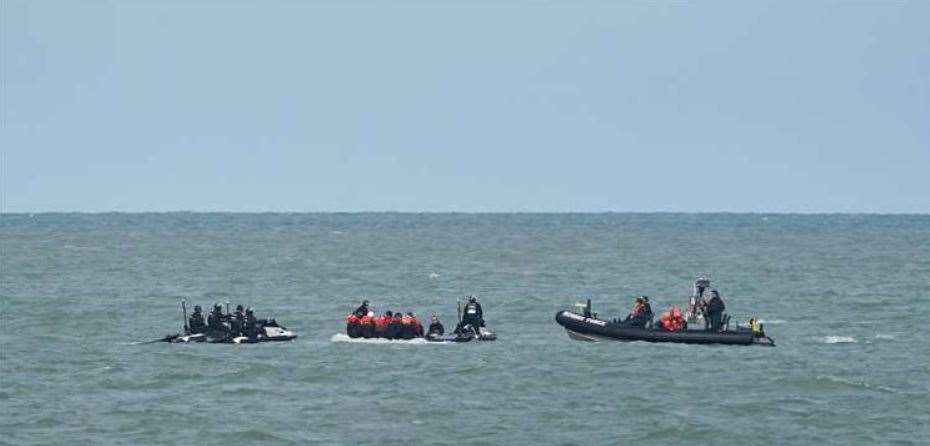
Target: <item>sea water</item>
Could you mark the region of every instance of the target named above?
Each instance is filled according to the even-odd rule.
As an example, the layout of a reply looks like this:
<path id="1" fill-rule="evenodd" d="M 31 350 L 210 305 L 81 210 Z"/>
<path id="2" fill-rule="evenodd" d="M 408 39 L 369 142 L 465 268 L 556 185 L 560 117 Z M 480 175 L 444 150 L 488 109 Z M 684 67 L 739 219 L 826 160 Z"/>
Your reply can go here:
<path id="1" fill-rule="evenodd" d="M 0 229 L 0 444 L 667 444 L 925 444 L 930 433 L 930 351 L 925 333 L 930 313 L 930 216 L 681 214 L 2 214 Z M 691 281 L 698 275 L 708 275 L 725 300 L 733 322 L 760 317 L 776 348 L 574 341 L 554 321 L 555 313 L 589 297 L 602 318 L 625 316 L 637 294 L 649 295 L 657 312 L 671 304 L 685 304 Z M 368 298 L 376 311 L 415 311 L 425 320 L 435 312 L 450 330 L 456 320 L 456 301 L 471 293 L 479 298 L 497 342 L 458 344 L 340 342 L 346 313 Z M 294 342 L 247 345 L 137 343 L 177 332 L 182 323 L 180 299 L 209 308 L 215 303 L 253 306 L 259 317 L 273 317 L 301 336 Z"/>

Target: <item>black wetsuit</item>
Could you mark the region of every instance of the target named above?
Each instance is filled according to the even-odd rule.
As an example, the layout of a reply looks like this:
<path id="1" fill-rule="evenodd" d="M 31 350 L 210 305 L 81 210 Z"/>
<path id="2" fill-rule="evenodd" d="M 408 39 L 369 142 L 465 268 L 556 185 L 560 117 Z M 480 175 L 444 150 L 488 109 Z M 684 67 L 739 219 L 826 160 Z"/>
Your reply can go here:
<path id="1" fill-rule="evenodd" d="M 216 335 L 221 334 L 225 336 L 226 332 L 228 331 L 228 327 L 226 323 L 229 319 L 229 316 L 221 313 L 223 312 L 212 311 L 208 318 L 208 331 Z"/>
<path id="2" fill-rule="evenodd" d="M 480 303 L 476 302 L 468 302 L 464 308 L 462 322 L 463 325 L 472 325 L 476 330 L 480 327 L 484 327 L 483 312 Z"/>
<path id="3" fill-rule="evenodd" d="M 207 327 L 204 321 L 203 313 L 199 312 L 195 312 L 190 316 L 188 325 L 189 333 L 194 334 L 198 334 L 207 332 Z"/>
<path id="4" fill-rule="evenodd" d="M 428 329 L 428 336 L 439 336 L 444 335 L 444 327 L 439 321 L 431 323 Z"/>
<path id="5" fill-rule="evenodd" d="M 243 334 L 243 330 L 245 322 L 245 316 L 243 312 L 238 311 L 230 317 L 230 324 L 231 328 L 230 333 L 230 337 L 237 337 Z"/>
<path id="6" fill-rule="evenodd" d="M 722 328 L 721 325 L 722 318 L 725 307 L 723 300 L 718 296 L 714 296 L 708 301 L 705 312 L 706 312 L 705 317 L 709 319 L 710 327 L 712 331 L 718 331 Z"/>
<path id="7" fill-rule="evenodd" d="M 256 339 L 259 333 L 259 320 L 255 319 L 254 314 L 246 313 L 244 321 L 242 331 L 243 335 L 248 337 L 253 340 Z"/>
<path id="8" fill-rule="evenodd" d="M 353 314 L 358 317 L 362 317 L 368 314 L 369 313 L 369 309 L 368 305 L 364 304 L 360 305 L 357 309 L 353 311 Z"/>

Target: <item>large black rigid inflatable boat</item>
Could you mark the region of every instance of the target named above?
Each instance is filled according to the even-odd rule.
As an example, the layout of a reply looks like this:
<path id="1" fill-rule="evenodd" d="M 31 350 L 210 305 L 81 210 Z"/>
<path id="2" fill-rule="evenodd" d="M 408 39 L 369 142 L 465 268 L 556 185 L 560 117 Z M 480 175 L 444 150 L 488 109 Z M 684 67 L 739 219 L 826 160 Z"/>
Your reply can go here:
<path id="1" fill-rule="evenodd" d="M 774 341 L 769 338 L 761 331 L 757 332 L 745 327 L 738 327 L 734 330 L 725 330 L 718 332 L 690 329 L 672 332 L 657 328 L 645 328 L 635 327 L 616 322 L 602 320 L 594 317 L 569 311 L 559 311 L 555 318 L 558 324 L 564 327 L 572 339 L 590 341 L 595 341 L 606 339 L 626 341 L 666 342 L 700 344 L 759 345 L 774 346 Z"/>

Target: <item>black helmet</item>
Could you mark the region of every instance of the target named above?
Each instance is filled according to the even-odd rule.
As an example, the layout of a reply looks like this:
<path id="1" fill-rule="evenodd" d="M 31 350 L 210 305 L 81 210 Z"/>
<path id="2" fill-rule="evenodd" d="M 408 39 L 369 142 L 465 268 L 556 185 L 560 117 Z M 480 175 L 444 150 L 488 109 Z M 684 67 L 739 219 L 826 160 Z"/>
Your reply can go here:
<path id="1" fill-rule="evenodd" d="M 218 303 L 217 302 L 214 306 L 214 311 L 222 312 L 222 305 Z"/>
<path id="2" fill-rule="evenodd" d="M 387 311 L 386 311 L 385 315 L 389 317 L 392 317 L 393 316 L 393 312 L 389 310 Z"/>
<path id="3" fill-rule="evenodd" d="M 647 296 L 642 296 L 643 301 L 645 302 L 649 302 L 649 297 Z"/>
<path id="4" fill-rule="evenodd" d="M 243 307 L 240 303 L 240 305 L 237 305 L 236 310 L 238 312 L 239 312 L 243 311 Z"/>
<path id="5" fill-rule="evenodd" d="M 202 309 L 200 305 L 195 305 L 194 307 L 194 311 L 197 312 L 201 312 Z"/>
<path id="6" fill-rule="evenodd" d="M 471 303 L 476 303 L 477 301 L 475 297 L 470 295 L 468 301 Z"/>
<path id="7" fill-rule="evenodd" d="M 253 314 L 253 309 L 250 307 L 248 307 L 245 312 L 247 313 L 245 314 Z"/>
<path id="8" fill-rule="evenodd" d="M 367 300 L 363 300 L 362 304 L 363 306 L 367 306 L 369 305 L 369 301 Z"/>

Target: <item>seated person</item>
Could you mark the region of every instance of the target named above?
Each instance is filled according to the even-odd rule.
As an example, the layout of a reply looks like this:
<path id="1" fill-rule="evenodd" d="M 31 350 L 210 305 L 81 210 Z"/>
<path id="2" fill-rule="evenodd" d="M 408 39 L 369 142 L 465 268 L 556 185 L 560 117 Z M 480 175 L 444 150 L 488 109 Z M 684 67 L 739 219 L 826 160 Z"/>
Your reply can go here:
<path id="1" fill-rule="evenodd" d="M 228 322 L 229 316 L 223 313 L 222 306 L 216 303 L 211 313 L 208 317 L 208 331 L 215 336 L 219 335 L 224 336 L 229 329 Z"/>
<path id="2" fill-rule="evenodd" d="M 202 309 L 200 305 L 195 305 L 193 314 L 190 316 L 187 329 L 189 334 L 196 334 L 205 333 L 207 330 L 207 326 L 204 320 Z"/>
<path id="3" fill-rule="evenodd" d="M 633 308 L 628 316 L 620 323 L 631 326 L 643 328 L 650 322 L 651 322 L 654 316 L 647 296 L 641 296 L 636 298 Z"/>
<path id="4" fill-rule="evenodd" d="M 427 336 L 431 337 L 435 337 L 444 335 L 444 328 L 438 317 L 434 314 L 431 318 L 431 323 L 428 329 Z"/>

